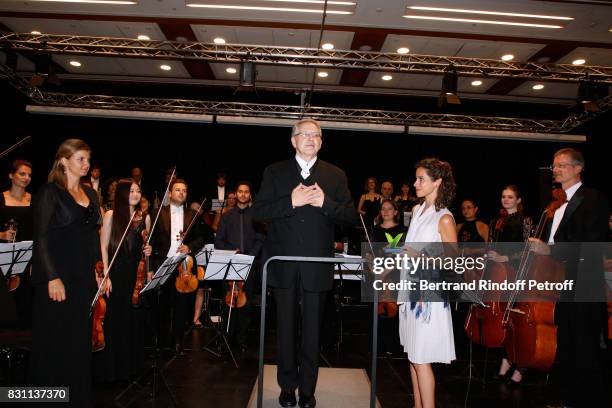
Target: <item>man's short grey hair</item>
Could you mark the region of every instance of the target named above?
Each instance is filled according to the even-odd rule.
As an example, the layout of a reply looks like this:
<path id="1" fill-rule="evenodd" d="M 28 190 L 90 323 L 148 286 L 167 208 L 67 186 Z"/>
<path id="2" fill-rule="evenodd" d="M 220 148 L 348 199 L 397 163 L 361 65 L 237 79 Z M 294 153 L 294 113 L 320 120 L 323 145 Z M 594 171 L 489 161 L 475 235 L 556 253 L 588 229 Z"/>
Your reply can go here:
<path id="1" fill-rule="evenodd" d="M 300 120 L 293 125 L 292 132 L 292 137 L 297 135 L 300 131 L 300 127 L 304 124 L 308 123 L 312 124 L 317 127 L 319 134 L 323 135 L 322 134 L 322 130 L 320 124 L 315 120 L 311 118 L 305 118 Z"/>
<path id="2" fill-rule="evenodd" d="M 585 161 L 584 157 L 581 152 L 573 148 L 564 148 L 555 152 L 554 157 L 556 157 L 563 154 L 563 155 L 567 155 L 571 158 L 572 162 L 572 164 L 576 165 L 580 165 L 584 170 L 585 165 Z"/>

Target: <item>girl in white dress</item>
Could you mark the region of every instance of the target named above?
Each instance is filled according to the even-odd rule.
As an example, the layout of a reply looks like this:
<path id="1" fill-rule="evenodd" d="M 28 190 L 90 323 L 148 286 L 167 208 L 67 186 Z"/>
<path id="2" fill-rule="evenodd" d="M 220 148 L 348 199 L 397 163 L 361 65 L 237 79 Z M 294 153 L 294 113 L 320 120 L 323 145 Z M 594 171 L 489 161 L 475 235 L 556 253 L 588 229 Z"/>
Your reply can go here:
<path id="1" fill-rule="evenodd" d="M 435 379 L 431 364 L 436 362 L 449 364 L 455 357 L 451 312 L 447 302 L 440 301 L 434 302 L 423 301 L 411 302 L 400 294 L 399 333 L 401 342 L 410 362 L 410 371 L 416 408 L 435 408 Z M 418 257 L 422 249 L 429 243 L 457 243 L 457 236 L 454 218 L 447 208 L 453 199 L 455 191 L 455 184 L 450 164 L 437 159 L 425 159 L 416 164 L 416 180 L 414 184 L 418 198 L 425 200 L 413 208 L 413 215 L 406 240 L 406 251 L 408 256 Z"/>

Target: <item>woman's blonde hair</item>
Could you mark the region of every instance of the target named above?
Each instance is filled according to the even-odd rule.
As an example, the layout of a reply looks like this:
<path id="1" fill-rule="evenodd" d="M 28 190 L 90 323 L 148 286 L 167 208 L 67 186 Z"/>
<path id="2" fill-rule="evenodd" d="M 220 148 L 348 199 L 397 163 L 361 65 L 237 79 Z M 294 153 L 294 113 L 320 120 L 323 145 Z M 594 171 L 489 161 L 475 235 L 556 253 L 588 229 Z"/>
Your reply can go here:
<path id="1" fill-rule="evenodd" d="M 86 151 L 91 153 L 91 148 L 83 141 L 79 139 L 66 139 L 60 146 L 57 151 L 54 162 L 48 176 L 48 182 L 53 182 L 62 188 L 66 188 L 67 182 L 65 171 L 66 171 L 65 167 L 61 162 L 61 158 L 69 159 L 78 151 Z"/>

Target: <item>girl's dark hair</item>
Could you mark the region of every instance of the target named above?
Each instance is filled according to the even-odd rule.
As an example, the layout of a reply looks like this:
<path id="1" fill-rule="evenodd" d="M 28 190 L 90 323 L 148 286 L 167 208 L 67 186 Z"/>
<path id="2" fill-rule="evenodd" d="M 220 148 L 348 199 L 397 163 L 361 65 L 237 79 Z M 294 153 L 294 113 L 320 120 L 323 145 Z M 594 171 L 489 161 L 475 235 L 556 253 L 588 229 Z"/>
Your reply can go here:
<path id="1" fill-rule="evenodd" d="M 449 208 L 455 196 L 456 188 L 451 165 L 447 162 L 434 158 L 427 158 L 420 161 L 415 165 L 415 169 L 421 168 L 425 169 L 428 176 L 434 181 L 441 179 L 442 181 L 439 187 L 436 199 L 434 204 L 437 211 L 443 208 Z"/>
<path id="2" fill-rule="evenodd" d="M 130 219 L 130 209 L 129 198 L 131 187 L 135 182 L 131 179 L 122 179 L 118 181 L 116 188 L 111 231 L 109 246 L 109 254 L 114 252 L 118 245 Z"/>
<path id="3" fill-rule="evenodd" d="M 399 223 L 399 208 L 396 201 L 395 201 L 391 199 L 385 199 L 381 201 L 380 208 L 379 212 L 376 218 L 376 225 L 380 225 L 383 221 L 382 216 L 382 206 L 386 203 L 388 203 L 392 205 L 394 210 L 396 213 L 394 217 L 394 221 L 395 223 Z"/>

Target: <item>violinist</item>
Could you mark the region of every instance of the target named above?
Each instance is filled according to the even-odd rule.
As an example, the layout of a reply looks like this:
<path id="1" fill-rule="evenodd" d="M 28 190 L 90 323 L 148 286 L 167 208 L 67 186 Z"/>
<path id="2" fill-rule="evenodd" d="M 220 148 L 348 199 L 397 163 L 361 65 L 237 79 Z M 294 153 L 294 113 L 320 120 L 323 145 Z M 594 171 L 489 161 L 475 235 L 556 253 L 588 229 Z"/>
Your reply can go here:
<path id="1" fill-rule="evenodd" d="M 0 242 L 5 241 L 10 242 L 32 240 L 32 219 L 31 194 L 25 190 L 30 184 L 32 176 L 32 166 L 30 162 L 23 160 L 14 160 L 8 175 L 11 184 L 9 189 L 0 194 Z M 29 329 L 31 325 L 31 310 L 32 296 L 29 269 L 23 273 L 12 277 L 9 286 L 13 290 L 12 294 L 14 299 L 18 318 L 18 324 L 21 329 Z"/>
<path id="2" fill-rule="evenodd" d="M 597 190 L 584 186 L 582 180 L 585 164 L 584 156 L 574 148 L 565 148 L 555 152 L 552 167 L 554 182 L 560 183 L 566 195 L 566 202 L 555 210 L 549 233 L 545 234 L 548 245 L 537 239 L 530 239 L 533 243 L 533 249 L 536 253 L 545 255 L 550 254 L 556 259 L 565 263 L 565 279 L 575 279 L 575 292 L 580 292 L 582 280 L 585 274 L 598 274 L 601 267 L 601 258 L 592 260 L 587 258 L 582 261 L 565 246 L 557 248 L 555 244 L 567 242 L 575 242 L 577 248 L 581 243 L 596 242 L 606 242 L 608 235 L 608 203 L 603 193 Z M 560 364 L 561 374 L 562 406 L 585 407 L 601 406 L 601 402 L 606 400 L 603 387 L 604 372 L 601 362 L 603 358 L 600 354 L 599 339 L 603 304 L 595 302 L 574 302 L 570 295 L 564 294 L 556 305 L 555 312 L 555 321 L 557 325 L 557 359 Z M 603 288 L 603 271 L 601 275 Z"/>
<path id="3" fill-rule="evenodd" d="M 533 229 L 533 223 L 532 218 L 524 215 L 522 198 L 521 193 L 518 187 L 514 185 L 508 185 L 502 190 L 501 199 L 502 208 L 499 217 L 491 221 L 490 240 L 494 243 L 491 250 L 487 254 L 489 260 L 500 263 L 509 263 L 512 268 L 516 271 L 519 265 L 522 246 L 511 247 L 505 243 L 515 242 L 520 243 L 525 242 L 529 237 Z M 505 381 L 509 385 L 516 386 L 521 383 L 525 371 L 523 367 L 518 367 L 505 356 L 502 361 L 497 374 L 493 377 L 495 381 Z M 495 246 L 495 243 L 501 243 L 502 246 Z M 507 276 L 507 280 L 511 280 L 511 276 Z"/>
<path id="4" fill-rule="evenodd" d="M 183 236 L 198 213 L 192 209 L 185 207 L 188 191 L 188 186 L 185 180 L 176 178 L 171 181 L 169 191 L 169 205 L 163 207 L 156 228 L 153 232 L 152 245 L 155 249 L 152 256 L 153 271 L 167 258 L 179 254 L 194 254 L 203 247 L 203 241 L 199 229 L 199 223 L 195 222 L 187 234 Z M 180 293 L 175 289 L 175 278 L 169 278 L 164 286 L 172 304 L 173 334 L 174 347 L 177 354 L 181 354 L 183 350 L 182 342 L 185 329 L 187 306 L 192 300 L 194 293 Z M 196 273 L 196 265 L 194 264 L 192 273 Z M 191 322 L 192 315 L 190 312 L 189 321 Z"/>
<path id="5" fill-rule="evenodd" d="M 118 182 L 116 187 L 114 208 L 104 214 L 100 238 L 102 259 L 106 271 L 132 216 L 134 217 L 109 273 L 113 283 L 112 294 L 108 299 L 104 327 L 105 348 L 94 356 L 95 374 L 97 380 L 108 382 L 119 380 L 129 380 L 131 376 L 138 373 L 144 363 L 144 325 L 145 317 L 143 308 L 135 308 L 132 304 L 132 294 L 136 283 L 137 269 L 142 253 L 149 257 L 153 249 L 148 245 L 143 246 L 146 233 L 151 227 L 151 220 L 149 216 L 142 213 L 139 208 L 142 194 L 139 185 L 131 179 L 123 179 Z"/>
<path id="6" fill-rule="evenodd" d="M 89 316 L 91 303 L 96 293 L 95 265 L 100 258 L 100 247 L 98 231 L 100 216 L 97 193 L 92 189 L 80 185 L 80 179 L 88 173 L 90 164 L 90 147 L 80 139 L 68 139 L 60 145 L 46 183 L 33 199 L 34 233 L 34 245 L 32 279 L 34 291 L 32 341 L 29 374 L 29 386 L 69 386 L 70 406 L 82 408 L 91 406 L 91 322 Z M 103 292 L 110 293 L 110 281 Z"/>
<path id="7" fill-rule="evenodd" d="M 264 237 L 260 229 L 253 219 L 251 205 L 251 186 L 249 182 L 244 181 L 238 183 L 236 190 L 237 206 L 221 217 L 218 231 L 215 238 L 215 248 L 226 250 L 235 250 L 239 253 L 254 256 L 258 256 L 263 245 Z M 243 308 L 235 309 L 230 330 L 230 338 L 239 345 L 242 351 L 246 350 L 247 342 L 247 331 L 251 318 L 251 305 L 254 283 L 257 279 L 253 278 L 253 270 L 244 285 L 244 292 L 246 296 L 246 303 Z"/>

